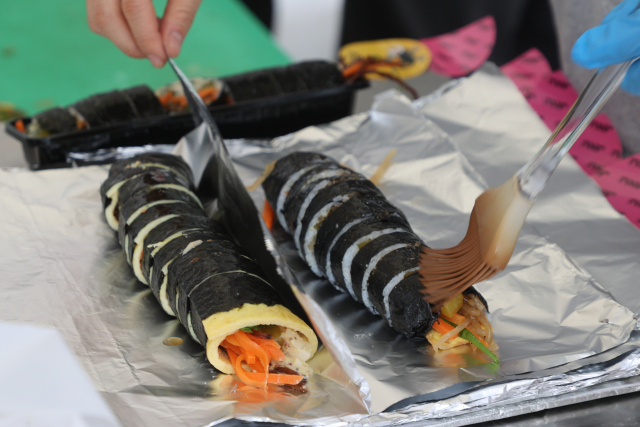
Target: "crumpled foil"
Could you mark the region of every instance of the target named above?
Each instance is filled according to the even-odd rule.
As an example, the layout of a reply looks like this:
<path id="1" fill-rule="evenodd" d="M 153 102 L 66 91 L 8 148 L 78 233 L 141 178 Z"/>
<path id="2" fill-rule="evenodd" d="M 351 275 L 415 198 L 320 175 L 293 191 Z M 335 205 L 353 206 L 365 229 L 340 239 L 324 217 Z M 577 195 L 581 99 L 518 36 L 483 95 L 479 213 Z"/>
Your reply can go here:
<path id="1" fill-rule="evenodd" d="M 474 354 L 450 351 L 437 354 L 422 340 L 400 337 L 378 317 L 309 272 L 297 256 L 287 235 L 275 235 L 281 253 L 301 287 L 299 298 L 326 346 L 312 361 L 316 374 L 307 396 L 269 395 L 261 400 L 233 388 L 231 377 L 217 375 L 204 358 L 204 350 L 192 341 L 177 321 L 165 315 L 146 286 L 137 282 L 123 258 L 115 238 L 103 218 L 97 189 L 106 176 L 106 168 L 94 167 L 33 173 L 24 171 L 0 172 L 0 222 L 0 267 L 6 275 L 0 285 L 0 320 L 50 325 L 58 329 L 124 425 L 210 426 L 231 419 L 279 422 L 301 425 L 382 425 L 451 420 L 451 425 L 462 425 L 524 412 L 542 398 L 578 391 L 605 381 L 637 375 L 640 358 L 635 315 L 640 301 L 633 298 L 640 239 L 638 232 L 610 207 L 594 185 L 570 159 L 565 159 L 532 211 L 507 270 L 477 287 L 488 300 L 502 362 L 499 369 Z M 406 214 L 415 230 L 431 247 L 450 247 L 464 236 L 475 197 L 490 185 L 500 184 L 526 162 L 546 139 L 549 133 L 509 81 L 488 69 L 412 105 L 396 92 L 380 96 L 371 113 L 352 116 L 322 127 L 311 127 L 267 143 L 229 141 L 228 147 L 242 178 L 248 185 L 269 162 L 294 149 L 319 150 L 370 176 L 392 147 L 399 150 L 380 187 Z M 161 342 L 172 335 L 185 339 L 183 346 L 167 347 Z M 264 197 L 259 189 L 251 194 L 259 208 Z M 602 389 L 592 395 L 604 396 Z"/>

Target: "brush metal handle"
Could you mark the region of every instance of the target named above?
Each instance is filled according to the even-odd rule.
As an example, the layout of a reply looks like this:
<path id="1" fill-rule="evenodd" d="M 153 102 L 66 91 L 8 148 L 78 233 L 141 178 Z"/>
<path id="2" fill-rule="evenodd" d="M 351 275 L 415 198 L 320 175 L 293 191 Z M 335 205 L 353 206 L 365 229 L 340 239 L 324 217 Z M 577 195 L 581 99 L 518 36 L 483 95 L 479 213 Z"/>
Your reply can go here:
<path id="1" fill-rule="evenodd" d="M 630 66 L 637 58 L 630 61 L 609 66 L 596 72 L 578 97 L 576 101 L 537 155 L 517 172 L 521 195 L 530 201 L 534 201 L 542 190 L 562 159 L 622 82 Z"/>

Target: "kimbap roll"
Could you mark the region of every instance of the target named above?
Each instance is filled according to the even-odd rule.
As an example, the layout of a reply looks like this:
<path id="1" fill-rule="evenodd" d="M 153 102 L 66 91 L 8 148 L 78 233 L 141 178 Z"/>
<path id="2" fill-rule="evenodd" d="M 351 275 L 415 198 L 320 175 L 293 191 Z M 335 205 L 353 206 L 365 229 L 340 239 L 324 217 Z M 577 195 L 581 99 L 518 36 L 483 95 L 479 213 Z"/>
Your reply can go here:
<path id="1" fill-rule="evenodd" d="M 256 262 L 246 255 L 219 223 L 207 217 L 198 198 L 194 195 L 190 169 L 182 160 L 174 156 L 159 154 L 144 154 L 131 159 L 115 163 L 100 190 L 108 222 L 117 221 L 118 238 L 123 247 L 126 258 L 138 279 L 149 286 L 165 312 L 178 318 L 193 339 L 206 347 L 207 358 L 214 367 L 227 374 L 236 373 L 245 384 L 261 387 L 271 384 L 300 384 L 313 372 L 306 363 L 317 351 L 318 340 L 312 329 L 287 308 Z"/>
<path id="2" fill-rule="evenodd" d="M 443 305 L 440 313 L 434 313 L 429 303 L 425 300 L 419 274 L 419 260 L 424 244 L 411 228 L 404 214 L 386 199 L 382 193 L 367 179 L 319 153 L 296 152 L 278 160 L 263 185 L 267 201 L 275 211 L 281 226 L 292 235 L 301 257 L 316 275 L 327 278 L 340 291 L 347 292 L 356 300 L 364 304 L 369 311 L 385 318 L 390 326 L 407 337 L 424 336 L 438 350 L 471 343 L 490 353 L 488 347 L 495 348 L 491 325 L 487 319 L 486 303 L 472 287 Z"/>

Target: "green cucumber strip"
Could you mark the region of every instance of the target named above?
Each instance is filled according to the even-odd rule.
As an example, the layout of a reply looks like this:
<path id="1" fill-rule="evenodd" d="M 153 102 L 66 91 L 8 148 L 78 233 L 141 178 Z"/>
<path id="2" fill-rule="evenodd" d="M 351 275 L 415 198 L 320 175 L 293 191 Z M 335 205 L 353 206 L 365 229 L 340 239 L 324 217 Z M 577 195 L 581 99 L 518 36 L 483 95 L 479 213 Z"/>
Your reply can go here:
<path id="1" fill-rule="evenodd" d="M 498 363 L 499 361 L 498 357 L 493 353 L 472 334 L 469 330 L 465 328 L 457 335 L 460 337 L 472 343 L 479 349 L 493 360 Z M 441 318 L 439 319 L 449 324 L 455 328 L 459 326 L 454 323 Z"/>
<path id="2" fill-rule="evenodd" d="M 239 329 L 242 331 L 246 333 L 253 333 L 255 328 L 256 329 L 259 327 L 257 326 L 248 326 L 250 327 L 246 327 Z"/>

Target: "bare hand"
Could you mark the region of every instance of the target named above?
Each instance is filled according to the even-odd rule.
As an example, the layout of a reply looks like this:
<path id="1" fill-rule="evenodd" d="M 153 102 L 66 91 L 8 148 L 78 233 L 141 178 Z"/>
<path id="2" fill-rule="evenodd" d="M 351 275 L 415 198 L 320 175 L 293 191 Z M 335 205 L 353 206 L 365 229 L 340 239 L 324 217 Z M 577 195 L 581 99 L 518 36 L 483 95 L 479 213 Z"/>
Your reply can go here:
<path id="1" fill-rule="evenodd" d="M 148 58 L 156 68 L 163 67 L 167 60 L 167 54 L 171 57 L 176 57 L 179 53 L 184 39 L 192 23 L 199 6 L 202 0 L 169 0 L 161 19 L 157 17 L 155 9 L 151 0 L 86 0 L 88 21 L 90 27 L 92 31 L 109 39 L 123 52 L 127 55 L 134 58 Z"/>

